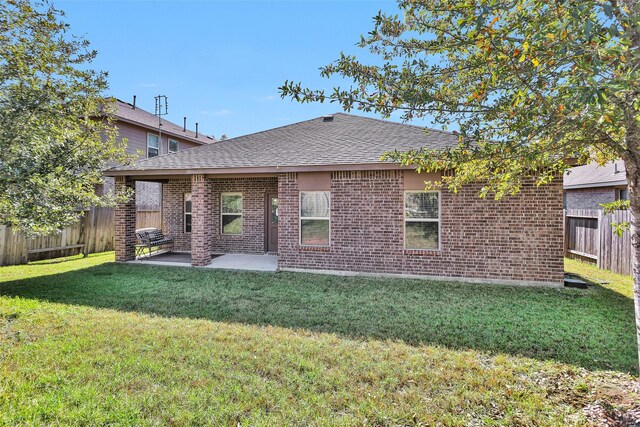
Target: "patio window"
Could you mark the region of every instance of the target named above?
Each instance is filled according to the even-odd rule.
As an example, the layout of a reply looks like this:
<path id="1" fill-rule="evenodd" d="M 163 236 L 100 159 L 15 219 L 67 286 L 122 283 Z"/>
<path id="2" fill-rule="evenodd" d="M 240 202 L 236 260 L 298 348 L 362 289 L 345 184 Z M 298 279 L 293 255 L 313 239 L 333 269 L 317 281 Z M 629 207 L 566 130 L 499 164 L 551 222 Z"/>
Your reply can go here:
<path id="1" fill-rule="evenodd" d="M 192 230 L 192 202 L 191 193 L 185 193 L 184 196 L 184 232 L 189 234 Z"/>
<path id="2" fill-rule="evenodd" d="M 440 209 L 439 192 L 410 191 L 406 191 L 404 195 L 405 249 L 411 249 L 438 250 L 440 241 L 439 239 L 440 229 Z"/>
<path id="3" fill-rule="evenodd" d="M 300 192 L 300 244 L 307 246 L 329 246 L 330 242 L 330 192 L 326 191 L 308 191 L 304 192 Z"/>
<path id="4" fill-rule="evenodd" d="M 174 153 L 178 152 L 179 148 L 179 143 L 177 140 L 169 139 L 168 142 L 168 152 L 170 153 Z"/>
<path id="5" fill-rule="evenodd" d="M 149 133 L 147 135 L 147 156 L 148 158 L 155 157 L 159 155 L 159 139 L 158 135 L 157 135 Z"/>
<path id="6" fill-rule="evenodd" d="M 221 230 L 222 234 L 238 235 L 242 234 L 243 226 L 243 200 L 242 193 L 222 193 L 221 198 Z"/>

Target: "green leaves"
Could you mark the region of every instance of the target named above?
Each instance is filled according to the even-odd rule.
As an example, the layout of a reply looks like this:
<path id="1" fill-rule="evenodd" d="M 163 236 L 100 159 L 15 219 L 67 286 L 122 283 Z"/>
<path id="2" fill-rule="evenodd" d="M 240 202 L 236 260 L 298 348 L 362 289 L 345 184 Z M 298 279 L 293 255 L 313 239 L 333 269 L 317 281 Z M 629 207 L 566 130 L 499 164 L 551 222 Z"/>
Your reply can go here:
<path id="1" fill-rule="evenodd" d="M 465 140 L 473 140 L 477 147 L 469 152 L 464 146 L 444 151 L 390 155 L 393 160 L 429 169 L 445 162 L 455 177 L 442 184 L 452 189 L 476 179 L 487 180 L 486 193 L 499 197 L 517 191 L 521 178 L 534 176 L 540 182 L 548 182 L 550 170 L 559 176 L 566 166 L 563 160 L 574 157 L 601 161 L 626 156 L 629 150 L 623 117 L 630 115 L 638 117 L 639 58 L 629 55 L 632 33 L 618 30 L 625 28 L 639 29 L 638 16 L 617 3 L 592 0 L 577 2 L 548 2 L 541 0 L 519 0 L 514 2 L 433 0 L 399 0 L 402 17 L 379 14 L 375 19 L 375 31 L 360 41 L 360 46 L 379 56 L 377 62 L 363 63 L 350 53 L 342 54 L 338 60 L 322 69 L 322 76 L 354 80 L 355 86 L 326 93 L 286 82 L 280 89 L 281 95 L 302 102 L 338 102 L 347 110 L 356 109 L 366 112 L 376 112 L 386 117 L 396 110 L 401 110 L 403 120 L 426 117 L 443 126 L 456 122 Z"/>
<path id="2" fill-rule="evenodd" d="M 27 0 L 12 0 L 0 4 L 0 220 L 28 234 L 47 234 L 69 225 L 79 217 L 79 209 L 91 205 L 110 205 L 128 195 L 111 195 L 100 197 L 95 195 L 95 186 L 102 183 L 102 170 L 110 164 L 127 162 L 124 147 L 116 144 L 109 103 L 101 94 L 107 89 L 106 74 L 89 69 L 89 65 L 96 55 L 95 51 L 90 50 L 88 42 L 68 34 L 68 25 L 62 21 L 63 14 L 45 2 L 32 4 Z"/>

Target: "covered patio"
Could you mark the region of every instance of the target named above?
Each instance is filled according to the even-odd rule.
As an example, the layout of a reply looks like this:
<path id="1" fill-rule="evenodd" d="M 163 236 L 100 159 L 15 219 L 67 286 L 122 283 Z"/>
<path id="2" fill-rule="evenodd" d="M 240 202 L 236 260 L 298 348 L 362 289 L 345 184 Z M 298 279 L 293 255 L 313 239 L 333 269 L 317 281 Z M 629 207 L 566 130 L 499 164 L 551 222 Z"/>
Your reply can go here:
<path id="1" fill-rule="evenodd" d="M 120 262 L 138 262 L 168 265 L 188 265 L 214 268 L 259 271 L 276 271 L 278 267 L 278 239 L 277 234 L 278 178 L 277 174 L 244 175 L 188 174 L 161 176 L 139 172 L 134 175 L 116 176 L 116 189 L 121 190 L 128 189 L 134 192 L 136 181 L 162 182 L 162 234 L 170 238 L 172 253 L 160 252 L 148 259 L 138 259 L 136 251 L 136 224 L 134 199 L 118 205 L 115 210 L 116 260 Z"/>

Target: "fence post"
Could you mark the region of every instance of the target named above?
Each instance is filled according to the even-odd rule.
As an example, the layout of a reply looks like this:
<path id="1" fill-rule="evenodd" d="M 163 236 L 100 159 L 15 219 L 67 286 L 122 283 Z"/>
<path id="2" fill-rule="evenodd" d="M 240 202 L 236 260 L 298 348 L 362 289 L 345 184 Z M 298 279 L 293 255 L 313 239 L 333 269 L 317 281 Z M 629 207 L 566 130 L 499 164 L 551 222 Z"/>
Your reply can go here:
<path id="1" fill-rule="evenodd" d="M 603 213 L 602 209 L 598 209 L 597 218 L 598 229 L 597 236 L 597 243 L 596 241 L 597 249 L 597 266 L 601 269 L 603 264 L 602 259 L 602 234 L 605 229 L 602 224 L 603 218 Z"/>
<path id="2" fill-rule="evenodd" d="M 567 222 L 568 218 L 567 217 L 567 210 L 563 208 L 563 225 L 564 245 L 563 256 L 566 257 L 568 256 L 569 238 L 569 228 Z"/>

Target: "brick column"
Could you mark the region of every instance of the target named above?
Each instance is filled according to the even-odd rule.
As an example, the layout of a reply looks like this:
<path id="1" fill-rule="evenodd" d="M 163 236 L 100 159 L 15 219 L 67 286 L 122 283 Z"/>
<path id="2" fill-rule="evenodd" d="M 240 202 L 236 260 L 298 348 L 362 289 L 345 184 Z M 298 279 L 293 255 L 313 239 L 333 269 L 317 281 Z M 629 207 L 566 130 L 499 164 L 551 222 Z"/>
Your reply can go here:
<path id="1" fill-rule="evenodd" d="M 118 203 L 115 209 L 115 254 L 116 262 L 123 262 L 130 261 L 135 259 L 135 247 L 136 239 L 135 235 L 136 221 L 136 209 L 135 194 L 125 203 Z M 115 180 L 115 188 L 116 194 L 126 190 L 127 188 L 131 189 L 135 192 L 135 181 L 129 177 L 123 176 L 118 176 Z"/>
<path id="2" fill-rule="evenodd" d="M 191 257 L 193 266 L 205 266 L 211 261 L 212 241 L 212 214 L 211 183 L 202 175 L 193 175 L 191 184 L 192 202 L 192 221 L 191 244 Z"/>

